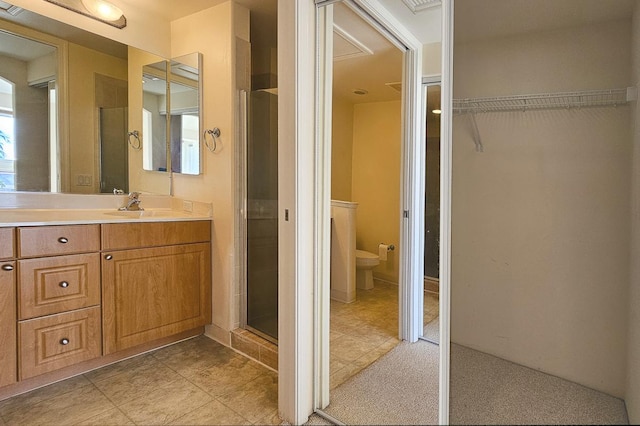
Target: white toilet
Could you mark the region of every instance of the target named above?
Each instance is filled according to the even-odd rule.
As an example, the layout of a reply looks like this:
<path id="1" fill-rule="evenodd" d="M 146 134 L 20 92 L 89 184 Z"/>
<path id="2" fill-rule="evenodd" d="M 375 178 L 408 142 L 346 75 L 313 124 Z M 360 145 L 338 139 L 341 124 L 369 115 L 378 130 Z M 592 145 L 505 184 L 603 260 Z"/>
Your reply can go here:
<path id="1" fill-rule="evenodd" d="M 356 250 L 356 287 L 359 289 L 364 289 L 368 290 L 374 287 L 372 271 L 380 262 L 378 255 L 362 250 Z"/>

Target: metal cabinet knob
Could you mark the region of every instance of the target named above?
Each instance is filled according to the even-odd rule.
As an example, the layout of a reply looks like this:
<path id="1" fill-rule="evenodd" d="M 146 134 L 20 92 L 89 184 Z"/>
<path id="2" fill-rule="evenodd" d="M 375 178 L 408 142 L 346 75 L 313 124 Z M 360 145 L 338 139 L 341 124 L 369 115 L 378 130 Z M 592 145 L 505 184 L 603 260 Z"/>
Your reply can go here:
<path id="1" fill-rule="evenodd" d="M 65 281 L 63 281 L 59 283 L 59 286 L 63 288 L 67 288 L 69 285 L 69 283 Z"/>
<path id="2" fill-rule="evenodd" d="M 60 344 L 63 345 L 68 345 L 70 342 L 68 338 L 64 338 L 60 340 Z"/>
<path id="3" fill-rule="evenodd" d="M 104 258 L 106 260 L 111 260 L 113 258 L 112 255 L 105 255 Z"/>
<path id="4" fill-rule="evenodd" d="M 4 271 L 10 271 L 14 270 L 14 267 L 12 265 L 6 264 L 8 265 L 4 265 L 0 268 Z"/>
<path id="5" fill-rule="evenodd" d="M 58 237 L 58 242 L 65 244 L 68 242 L 68 239 L 64 237 L 60 237 L 59 239 Z"/>

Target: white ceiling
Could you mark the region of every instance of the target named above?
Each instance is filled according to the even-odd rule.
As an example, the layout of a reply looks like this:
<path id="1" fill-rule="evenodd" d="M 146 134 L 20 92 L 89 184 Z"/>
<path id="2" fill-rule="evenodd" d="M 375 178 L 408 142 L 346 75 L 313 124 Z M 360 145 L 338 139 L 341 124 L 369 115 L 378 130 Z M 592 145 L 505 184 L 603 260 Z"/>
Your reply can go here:
<path id="1" fill-rule="evenodd" d="M 379 0 L 380 3 L 390 12 L 419 40 L 424 44 L 429 44 L 441 41 L 442 23 L 441 12 L 443 8 L 439 5 L 427 8 L 416 13 L 412 12 L 402 0 Z"/>

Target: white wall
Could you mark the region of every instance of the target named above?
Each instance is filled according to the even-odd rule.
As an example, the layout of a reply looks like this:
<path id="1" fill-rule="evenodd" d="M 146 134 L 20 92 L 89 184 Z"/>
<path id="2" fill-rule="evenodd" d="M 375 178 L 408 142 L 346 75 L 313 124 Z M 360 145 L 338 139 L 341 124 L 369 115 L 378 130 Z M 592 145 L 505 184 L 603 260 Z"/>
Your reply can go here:
<path id="1" fill-rule="evenodd" d="M 627 328 L 627 291 L 629 276 L 631 150 L 630 107 L 477 114 L 477 119 L 485 153 L 476 153 L 468 115 L 454 117 L 453 142 L 452 273 L 451 341 L 618 396 L 624 396 Z M 625 87 L 630 83 L 630 22 L 616 22 L 456 45 L 454 51 L 454 98 Z"/>
<path id="2" fill-rule="evenodd" d="M 635 424 L 640 423 L 640 262 L 630 261 L 630 283 L 628 296 L 629 310 L 628 323 L 629 327 L 627 361 L 627 377 L 625 393 L 625 401 L 630 423 Z M 640 109 L 635 105 L 632 111 L 633 152 L 632 158 L 631 229 L 631 242 L 630 259 L 637 259 L 640 254 L 640 123 Z M 640 8 L 636 2 L 632 22 L 632 71 L 631 84 L 637 88 L 640 84 Z"/>

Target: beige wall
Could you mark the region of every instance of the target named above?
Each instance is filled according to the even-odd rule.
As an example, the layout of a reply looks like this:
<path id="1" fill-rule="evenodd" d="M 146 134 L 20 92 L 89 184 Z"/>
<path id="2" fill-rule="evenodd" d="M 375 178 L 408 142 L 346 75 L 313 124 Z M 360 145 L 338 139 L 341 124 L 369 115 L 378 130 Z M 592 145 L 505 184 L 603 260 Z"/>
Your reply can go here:
<path id="1" fill-rule="evenodd" d="M 351 201 L 352 197 L 352 169 L 353 127 L 354 106 L 349 102 L 335 96 L 333 100 L 332 117 L 331 188 L 331 198 L 335 200 Z"/>
<path id="2" fill-rule="evenodd" d="M 627 328 L 627 292 L 629 276 L 631 145 L 629 106 L 622 107 L 477 114 L 477 120 L 485 152 L 476 153 L 468 116 L 455 116 L 453 132 L 452 280 L 451 325 L 452 341 L 618 396 L 624 396 Z M 454 98 L 624 87 L 630 83 L 630 23 L 623 21 L 459 45 L 454 48 Z"/>
<path id="3" fill-rule="evenodd" d="M 632 160 L 631 225 L 631 245 L 630 280 L 628 299 L 629 314 L 628 319 L 629 331 L 628 336 L 627 369 L 625 395 L 625 401 L 630 424 L 640 424 L 640 262 L 636 261 L 640 254 L 640 124 L 640 110 L 635 104 L 632 110 L 633 149 Z M 631 84 L 637 88 L 640 83 L 640 8 L 636 2 L 634 10 L 632 25 L 632 71 Z"/>
<path id="4" fill-rule="evenodd" d="M 219 340 L 228 343 L 230 330 L 236 325 L 240 306 L 234 240 L 238 217 L 235 204 L 237 183 L 236 178 L 237 146 L 240 140 L 236 133 L 239 94 L 236 86 L 247 87 L 248 81 L 239 82 L 236 78 L 236 45 L 240 44 L 248 49 L 248 44 L 237 41 L 236 37 L 247 42 L 249 38 L 249 10 L 232 2 L 227 2 L 217 6 L 172 22 L 172 56 L 176 57 L 198 51 L 203 53 L 203 65 L 202 72 L 204 91 L 203 117 L 202 124 L 207 129 L 219 127 L 221 131 L 218 152 L 212 153 L 203 148 L 202 174 L 197 176 L 175 175 L 173 196 L 192 200 L 213 203 L 213 264 L 213 324 L 206 332 Z M 248 70 L 238 73 L 243 76 L 251 75 Z"/>
<path id="5" fill-rule="evenodd" d="M 374 276 L 398 284 L 399 239 L 400 215 L 401 117 L 401 101 L 390 101 L 358 104 L 354 106 L 353 125 L 352 199 L 358 203 L 356 234 L 356 247 L 377 254 L 379 243 L 394 244 L 397 250 L 389 253 L 387 262 L 382 262 L 374 270 Z"/>
<path id="6" fill-rule="evenodd" d="M 440 42 L 423 45 L 423 76 L 440 76 L 442 73 L 442 54 L 441 49 L 442 47 Z"/>
<path id="7" fill-rule="evenodd" d="M 127 60 L 111 56 L 73 43 L 68 44 L 68 76 L 69 114 L 73 119 L 69 121 L 69 165 L 70 185 L 69 192 L 76 193 L 100 193 L 98 130 L 98 112 L 96 104 L 95 73 L 126 81 L 128 77 L 128 69 Z M 92 176 L 92 186 L 77 186 L 77 175 L 87 175 Z M 119 94 L 126 100 L 126 91 Z"/>

